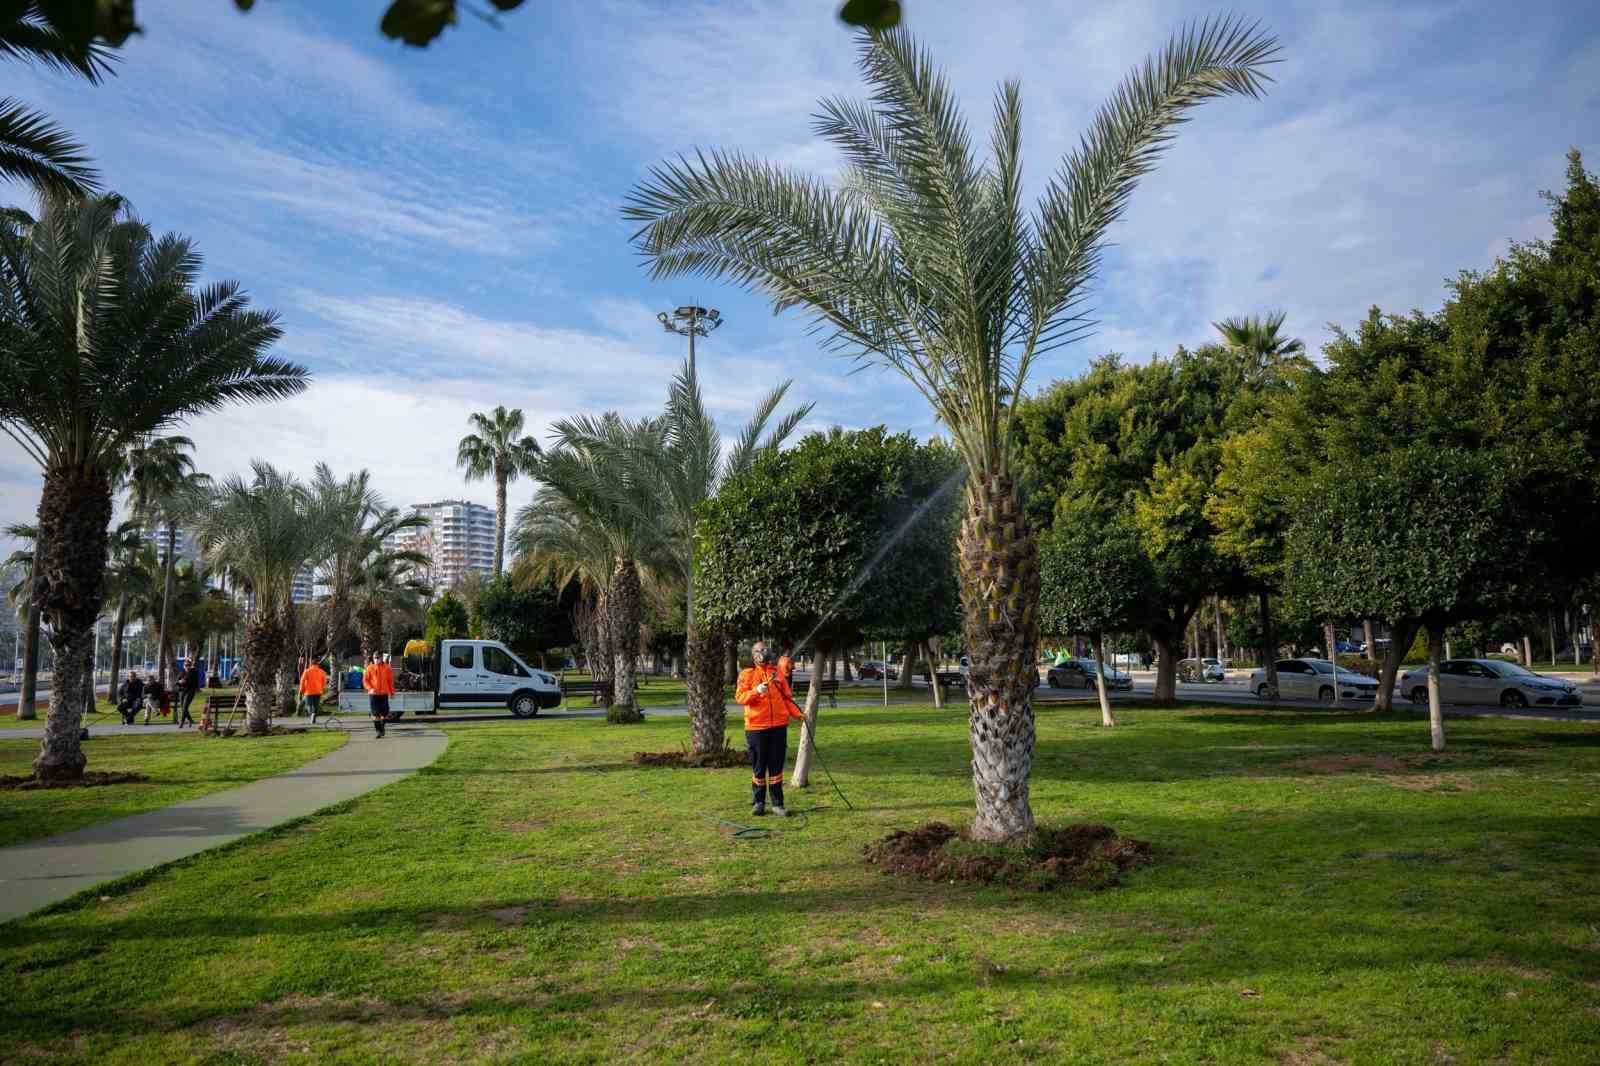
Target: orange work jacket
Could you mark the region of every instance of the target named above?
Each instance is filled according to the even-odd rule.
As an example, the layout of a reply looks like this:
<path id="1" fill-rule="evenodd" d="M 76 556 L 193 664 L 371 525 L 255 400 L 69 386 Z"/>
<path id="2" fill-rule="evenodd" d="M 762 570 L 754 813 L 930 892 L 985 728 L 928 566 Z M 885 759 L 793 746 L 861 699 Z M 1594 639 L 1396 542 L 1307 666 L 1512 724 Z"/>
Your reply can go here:
<path id="1" fill-rule="evenodd" d="M 363 676 L 363 685 L 369 694 L 391 696 L 395 694 L 394 682 L 392 669 L 387 663 L 377 663 L 368 666 Z"/>
<path id="2" fill-rule="evenodd" d="M 777 666 L 779 672 L 786 683 L 790 685 L 792 693 L 792 685 L 794 666 L 792 657 L 788 655 L 784 655 L 779 658 Z"/>
<path id="3" fill-rule="evenodd" d="M 313 662 L 301 675 L 299 685 L 299 695 L 304 696 L 322 696 L 326 690 L 327 674 L 317 665 Z"/>
<path id="4" fill-rule="evenodd" d="M 774 667 L 752 666 L 743 670 L 738 677 L 735 700 L 745 707 L 745 730 L 759 730 L 786 725 L 790 718 L 803 719 L 805 714 L 794 704 L 789 685 Z M 769 683 L 766 693 L 757 692 L 757 688 L 763 682 Z"/>

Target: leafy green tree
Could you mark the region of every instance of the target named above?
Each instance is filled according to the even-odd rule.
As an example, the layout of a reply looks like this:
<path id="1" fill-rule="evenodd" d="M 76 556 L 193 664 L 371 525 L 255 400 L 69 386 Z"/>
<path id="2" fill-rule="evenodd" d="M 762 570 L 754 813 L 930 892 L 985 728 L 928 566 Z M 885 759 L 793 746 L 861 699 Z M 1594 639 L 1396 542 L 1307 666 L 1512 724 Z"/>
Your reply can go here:
<path id="1" fill-rule="evenodd" d="M 109 555 L 106 577 L 106 594 L 118 604 L 113 626 L 113 639 L 111 659 L 113 671 L 113 690 L 117 681 L 116 674 L 122 665 L 126 630 L 130 617 L 144 617 L 148 605 L 154 602 L 158 586 L 158 563 L 154 549 L 145 542 L 142 525 L 131 521 L 120 524 L 110 535 L 108 547 Z"/>
<path id="2" fill-rule="evenodd" d="M 1144 603 L 1156 594 L 1154 577 L 1134 529 L 1112 517 L 1099 527 L 1086 522 L 1060 522 L 1043 541 L 1041 548 L 1040 627 L 1045 636 L 1064 640 L 1076 634 L 1089 634 L 1099 668 L 1097 683 L 1103 726 L 1115 726 L 1104 678 L 1106 632 L 1136 628 L 1145 613 Z"/>
<path id="3" fill-rule="evenodd" d="M 905 632 L 907 606 L 927 603 L 925 558 L 931 542 L 923 536 L 896 536 L 913 517 L 927 520 L 934 549 L 949 557 L 951 521 L 935 507 L 950 494 L 918 501 L 907 491 L 913 477 L 940 466 L 938 460 L 921 465 L 918 445 L 909 434 L 889 435 L 882 426 L 869 430 L 808 435 L 786 452 L 760 454 L 749 470 L 729 477 L 702 507 L 696 530 L 696 614 L 710 624 L 734 633 L 765 636 L 797 651 L 814 649 L 820 664 L 828 652 L 853 647 L 870 628 Z M 820 685 L 812 686 L 806 702 L 806 730 L 795 765 L 793 784 L 807 784 Z"/>
<path id="4" fill-rule="evenodd" d="M 84 196 L 98 191 L 98 177 L 81 145 L 42 114 L 29 110 L 22 102 L 10 97 L 0 98 L 0 177 L 30 184 L 53 195 Z M 53 17 L 54 9 L 62 5 L 51 0 L 12 0 L 0 7 L 0 58 L 35 62 L 52 69 L 75 74 L 95 85 L 112 70 L 105 49 L 86 38 L 64 33 Z"/>
<path id="5" fill-rule="evenodd" d="M 582 645 L 592 678 L 597 684 L 596 701 L 605 707 L 611 705 L 614 657 L 611 648 L 611 629 L 607 614 L 608 597 L 615 561 L 610 539 L 600 525 L 589 520 L 565 497 L 556 491 L 540 491 L 532 502 L 518 511 L 512 535 L 517 581 L 528 585 L 550 578 L 563 595 L 577 593 L 572 608 L 575 633 Z"/>
<path id="6" fill-rule="evenodd" d="M 40 559 L 35 594 L 50 628 L 56 663 L 51 710 L 35 772 L 41 779 L 78 779 L 86 762 L 80 744 L 80 715 L 88 696 L 94 623 L 101 612 L 114 479 L 130 446 L 186 418 L 237 403 L 270 401 L 298 393 L 308 381 L 305 368 L 264 354 L 281 334 L 273 313 L 252 310 L 235 282 L 217 282 L 196 290 L 201 259 L 187 240 L 172 234 L 159 239 L 129 214 L 122 199 L 111 196 L 82 200 L 48 197 L 37 222 L 16 211 L 0 217 L 0 425 L 44 473 L 39 511 Z"/>
<path id="7" fill-rule="evenodd" d="M 634 239 L 657 277 L 688 275 L 730 279 L 769 296 L 778 309 L 802 307 L 828 332 L 831 345 L 858 361 L 894 368 L 918 387 L 942 421 L 967 465 L 967 517 L 960 531 L 961 588 L 970 670 L 968 689 L 978 840 L 1011 842 L 1033 833 L 1028 791 L 1035 731 L 1030 697 L 1036 684 L 1038 550 L 1014 480 L 1016 405 L 1038 354 L 1071 339 L 1083 327 L 1082 288 L 1096 271 L 1106 232 L 1191 109 L 1214 96 L 1259 94 L 1277 42 L 1250 25 L 1222 19 L 1187 28 L 1122 84 L 1051 180 L 1031 215 L 1021 202 L 1020 87 L 1009 82 L 997 93 L 989 159 L 978 157 L 950 90 L 925 53 L 901 29 L 860 33 L 860 66 L 875 95 L 870 103 L 823 100 L 816 130 L 844 152 L 844 188 L 733 153 L 713 152 L 662 164 L 630 196 L 625 216 L 641 225 Z"/>
<path id="8" fill-rule="evenodd" d="M 563 610 L 558 592 L 552 579 L 524 586 L 509 575 L 503 575 L 486 582 L 475 613 L 484 638 L 500 641 L 526 658 L 540 658 L 548 649 L 572 643 L 573 637 L 569 615 Z"/>
<path id="9" fill-rule="evenodd" d="M 462 438 L 458 445 L 457 465 L 464 468 L 467 482 L 492 477 L 496 490 L 496 542 L 493 567 L 493 575 L 502 574 L 507 524 L 507 485 L 520 475 L 532 471 L 541 449 L 533 437 L 523 435 L 524 416 L 521 410 L 497 406 L 490 416 L 475 412 L 469 419 L 477 431 Z"/>
<path id="10" fill-rule="evenodd" d="M 470 621 L 465 605 L 447 590 L 427 608 L 424 638 L 437 649 L 439 640 L 462 639 L 469 637 Z"/>
<path id="11" fill-rule="evenodd" d="M 360 559 L 351 579 L 352 619 L 358 635 L 363 658 L 375 652 L 391 651 L 391 636 L 397 620 L 414 626 L 424 620 L 423 602 L 432 589 L 419 575 L 426 557 L 413 552 L 388 548 L 379 543 Z M 447 592 L 466 615 L 466 606 L 456 597 Z M 468 632 L 460 631 L 451 636 L 467 636 Z"/>

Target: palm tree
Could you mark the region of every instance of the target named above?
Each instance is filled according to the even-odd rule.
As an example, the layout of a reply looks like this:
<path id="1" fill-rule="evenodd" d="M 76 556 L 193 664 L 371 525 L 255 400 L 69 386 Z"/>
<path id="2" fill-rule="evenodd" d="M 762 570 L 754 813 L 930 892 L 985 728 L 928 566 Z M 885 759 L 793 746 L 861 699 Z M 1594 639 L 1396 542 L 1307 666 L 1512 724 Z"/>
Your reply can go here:
<path id="1" fill-rule="evenodd" d="M 1036 685 L 1038 548 L 1024 517 L 1012 467 L 1016 408 L 1035 358 L 1086 329 L 1083 288 L 1096 272 L 1107 229 L 1121 214 L 1139 178 L 1152 168 L 1187 112 L 1211 96 L 1260 94 L 1277 42 L 1251 26 L 1228 18 L 1186 28 L 1119 88 L 1063 163 L 1030 215 L 1021 204 L 1020 96 L 1015 82 L 997 92 L 989 161 L 977 158 L 952 94 L 927 56 L 903 30 L 862 32 L 860 69 L 874 91 L 871 102 L 823 101 L 816 131 L 842 149 L 847 165 L 842 188 L 737 154 L 713 152 L 662 164 L 631 193 L 624 215 L 641 225 L 634 238 L 657 278 L 687 274 L 730 279 L 773 298 L 776 308 L 804 307 L 830 334 L 831 345 L 860 361 L 892 367 L 919 388 L 949 432 L 968 466 L 967 513 L 959 535 L 964 631 L 970 659 L 969 714 L 977 813 L 971 832 L 980 840 L 1007 841 L 1027 837 L 1035 827 L 1027 792 L 1035 732 L 1030 693 Z"/>
<path id="2" fill-rule="evenodd" d="M 323 557 L 336 531 L 338 516 L 300 481 L 264 462 L 254 461 L 251 480 L 231 475 L 212 491 L 206 506 L 197 513 L 192 525 L 209 567 L 227 567 L 254 595 L 254 608 L 245 626 L 243 652 L 247 729 L 257 734 L 270 731 L 275 677 L 284 656 L 293 657 L 289 623 L 294 578 L 310 560 Z"/>
<path id="3" fill-rule="evenodd" d="M 271 401 L 300 392 L 308 379 L 303 367 L 262 354 L 282 334 L 272 313 L 252 310 L 234 282 L 221 282 L 195 290 L 201 259 L 187 240 L 172 234 L 156 240 L 115 195 L 81 201 L 49 196 L 36 223 L 17 211 L 0 218 L 0 425 L 45 474 L 38 514 L 41 547 L 37 598 L 51 629 L 61 699 L 54 699 L 35 773 L 40 779 L 77 778 L 85 763 L 79 740 L 94 622 L 101 610 L 114 478 L 130 445 L 183 419 L 235 403 Z"/>
<path id="4" fill-rule="evenodd" d="M 1306 348 L 1300 339 L 1282 336 L 1281 330 L 1287 313 L 1279 311 L 1262 316 L 1239 316 L 1212 323 L 1226 347 L 1245 356 L 1247 360 L 1245 371 L 1247 380 L 1253 384 L 1282 380 L 1286 371 L 1293 369 L 1310 369 L 1311 364 L 1304 354 Z"/>
<path id="5" fill-rule="evenodd" d="M 567 521 L 609 558 L 610 571 L 600 586 L 612 655 L 613 700 L 624 709 L 634 708 L 636 660 L 639 646 L 641 607 L 641 571 L 659 570 L 667 549 L 657 517 L 661 507 L 661 486 L 652 471 L 628 457 L 664 448 L 664 424 L 654 420 L 629 421 L 612 412 L 598 418 L 581 417 L 557 422 L 553 429 L 556 444 L 538 460 L 534 475 L 545 485 L 539 494 L 546 504 L 557 501 L 564 506 Z M 603 570 L 605 562 L 588 558 L 584 564 Z"/>
<path id="6" fill-rule="evenodd" d="M 787 380 L 772 390 L 761 402 L 725 457 L 718 427 L 706 411 L 694 366 L 686 362 L 671 386 L 663 420 L 667 446 L 639 453 L 635 458 L 647 464 L 646 477 L 655 477 L 664 491 L 659 517 L 664 527 L 665 562 L 685 586 L 687 702 L 691 725 L 691 753 L 699 755 L 723 748 L 726 717 L 723 665 L 725 636 L 696 622 L 693 600 L 694 554 L 693 531 L 697 507 L 714 495 L 721 480 L 747 470 L 760 453 L 778 449 L 815 406 L 807 403 L 788 412 L 768 433 L 767 426 L 791 385 Z"/>
<path id="7" fill-rule="evenodd" d="M 3 566 L 25 568 L 27 577 L 8 592 L 11 603 L 22 617 L 24 627 L 23 650 L 23 670 L 17 714 L 18 720 L 33 720 L 37 718 L 36 701 L 41 618 L 35 594 L 34 571 L 37 527 L 26 524 L 11 524 L 3 530 L 7 536 L 24 542 L 25 546 L 14 551 L 4 562 Z"/>
<path id="8" fill-rule="evenodd" d="M 539 444 L 530 436 L 523 436 L 524 418 L 522 410 L 497 406 L 490 416 L 474 412 L 468 420 L 478 431 L 461 438 L 458 447 L 457 465 L 465 469 L 465 478 L 468 482 L 492 476 L 496 486 L 496 540 L 493 574 L 502 573 L 507 524 L 507 484 L 530 470 L 540 454 Z"/>
<path id="9" fill-rule="evenodd" d="M 158 633 L 157 670 L 159 682 L 165 688 L 172 649 L 168 626 L 169 613 L 167 602 L 171 598 L 176 561 L 178 524 L 203 498 L 210 485 L 209 476 L 195 472 L 191 451 L 193 443 L 187 436 L 145 437 L 130 448 L 124 461 L 126 478 L 129 484 L 131 509 L 137 520 L 158 529 L 164 525 L 166 532 L 162 586 L 162 611 L 156 620 Z"/>
<path id="10" fill-rule="evenodd" d="M 413 622 L 421 617 L 425 599 L 431 589 L 418 575 L 420 555 L 414 552 L 379 548 L 365 555 L 352 575 L 351 590 L 354 620 L 360 640 L 363 657 L 377 651 L 387 651 L 389 624 L 397 614 Z"/>
<path id="11" fill-rule="evenodd" d="M 28 110 L 19 100 L 0 97 L 0 177 L 31 184 L 40 189 L 59 194 L 84 196 L 97 190 L 99 176 L 89 164 L 84 148 L 42 114 Z M 80 49 L 53 23 L 54 5 L 44 5 L 32 0 L 21 0 L 0 7 L 0 57 L 35 62 L 50 68 L 76 74 L 96 85 L 110 70 L 109 53 L 96 43 Z"/>
<path id="12" fill-rule="evenodd" d="M 113 631 L 112 662 L 112 685 L 114 694 L 118 672 L 121 668 L 125 634 L 130 614 L 140 618 L 146 613 L 145 606 L 156 601 L 156 572 L 158 564 L 154 550 L 145 541 L 142 528 L 137 522 L 129 521 L 120 524 L 109 538 L 109 557 L 106 578 L 106 595 L 115 598 L 118 605 Z"/>
<path id="13" fill-rule="evenodd" d="M 612 702 L 614 661 L 607 608 L 614 561 L 610 540 L 596 522 L 589 521 L 561 493 L 545 487 L 537 493 L 533 502 L 518 511 L 512 533 L 516 577 L 525 584 L 532 584 L 550 575 L 559 591 L 576 582 L 581 597 L 573 617 L 596 686 L 596 702 L 609 707 Z"/>

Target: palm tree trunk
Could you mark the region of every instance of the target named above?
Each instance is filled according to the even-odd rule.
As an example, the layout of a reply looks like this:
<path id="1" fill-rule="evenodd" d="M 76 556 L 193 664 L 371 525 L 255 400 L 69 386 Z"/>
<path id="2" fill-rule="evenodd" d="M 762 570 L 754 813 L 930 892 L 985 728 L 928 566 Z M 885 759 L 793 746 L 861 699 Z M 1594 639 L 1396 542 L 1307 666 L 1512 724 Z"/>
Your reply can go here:
<path id="1" fill-rule="evenodd" d="M 164 568 L 164 588 L 158 634 L 158 651 L 159 661 L 157 665 L 158 680 L 164 689 L 168 679 L 168 664 L 171 657 L 169 653 L 169 635 L 168 631 L 169 609 L 175 566 L 175 546 L 176 532 L 175 527 L 169 518 L 166 556 Z"/>
<path id="2" fill-rule="evenodd" d="M 130 607 L 128 598 L 125 594 L 119 598 L 119 604 L 114 626 L 111 665 L 110 696 L 115 702 L 119 674 L 122 668 L 122 656 L 127 618 Z"/>
<path id="3" fill-rule="evenodd" d="M 81 748 L 80 732 L 83 709 L 94 688 L 91 667 L 95 623 L 100 613 L 112 506 L 110 482 L 99 470 L 48 471 L 41 492 L 35 548 L 35 602 L 52 627 L 51 643 L 55 656 L 52 696 L 41 750 L 33 765 L 35 776 L 42 780 L 68 780 L 81 778 L 86 761 Z"/>
<path id="4" fill-rule="evenodd" d="M 797 750 L 795 762 L 789 783 L 791 787 L 800 788 L 809 787 L 809 770 L 815 752 L 814 735 L 820 704 L 820 673 L 814 670 L 808 691 L 804 711 L 800 740 Z M 818 657 L 824 654 L 823 649 L 817 648 Z"/>
<path id="5" fill-rule="evenodd" d="M 41 613 L 36 599 L 39 587 L 32 577 L 34 567 L 30 567 L 30 584 L 23 645 L 23 672 L 17 716 L 19 720 L 35 720 L 37 716 L 37 683 L 39 663 L 39 642 L 41 631 Z"/>
<path id="6" fill-rule="evenodd" d="M 274 672 L 284 652 L 284 632 L 276 613 L 259 604 L 253 616 L 245 626 L 243 648 L 245 664 L 242 685 L 246 711 L 245 723 L 248 732 L 259 735 L 270 733 L 274 699 Z"/>
<path id="7" fill-rule="evenodd" d="M 1092 639 L 1093 650 L 1097 665 L 1096 681 L 1103 726 L 1114 727 L 1116 723 L 1112 713 L 1105 678 L 1104 634 L 1096 632 Z"/>
<path id="8" fill-rule="evenodd" d="M 723 635 L 691 620 L 686 632 L 686 654 L 688 661 L 686 693 L 691 727 L 692 755 L 704 755 L 721 749 L 725 745 L 726 722 L 725 688 L 722 681 Z"/>
<path id="9" fill-rule="evenodd" d="M 1262 642 L 1260 651 L 1269 698 L 1275 701 L 1279 695 L 1279 681 L 1276 663 L 1276 654 L 1277 650 L 1270 606 L 1270 593 L 1264 588 L 1259 591 L 1259 600 L 1261 635 Z"/>
<path id="10" fill-rule="evenodd" d="M 614 660 L 614 704 L 630 709 L 635 706 L 637 652 L 639 644 L 640 610 L 640 582 L 637 567 L 631 558 L 618 555 L 613 571 L 610 618 L 612 625 L 612 648 Z"/>
<path id="11" fill-rule="evenodd" d="M 1417 623 L 1402 621 L 1391 626 L 1391 638 L 1389 647 L 1385 654 L 1380 672 L 1378 689 L 1373 711 L 1384 712 L 1392 710 L 1393 687 L 1403 658 L 1408 651 L 1419 627 Z"/>
<path id="12" fill-rule="evenodd" d="M 1439 674 L 1443 642 L 1443 626 L 1438 624 L 1428 624 L 1428 643 L 1429 665 L 1427 684 L 1429 707 L 1431 746 L 1434 751 L 1442 751 L 1445 747 L 1445 742 L 1440 695 Z"/>
<path id="13" fill-rule="evenodd" d="M 493 575 L 498 576 L 502 573 L 506 530 L 507 510 L 507 487 L 508 477 L 505 469 L 498 462 L 495 467 L 497 516 L 496 525 L 496 539 L 494 555 Z"/>
<path id="14" fill-rule="evenodd" d="M 971 661 L 967 689 L 976 813 L 971 832 L 976 840 L 994 842 L 1016 841 L 1030 836 L 1035 828 L 1028 794 L 1036 726 L 1030 697 L 1038 682 L 1036 663 L 1039 576 L 1037 543 L 1027 525 L 1015 487 L 1008 477 L 993 473 L 986 478 L 970 480 L 966 489 L 967 511 L 958 537 L 960 590 L 963 607 L 963 630 Z"/>
<path id="15" fill-rule="evenodd" d="M 936 710 L 943 710 L 945 705 L 945 691 L 944 686 L 940 684 L 938 677 L 940 662 L 931 640 L 920 645 L 927 665 L 930 688 L 933 703 Z"/>

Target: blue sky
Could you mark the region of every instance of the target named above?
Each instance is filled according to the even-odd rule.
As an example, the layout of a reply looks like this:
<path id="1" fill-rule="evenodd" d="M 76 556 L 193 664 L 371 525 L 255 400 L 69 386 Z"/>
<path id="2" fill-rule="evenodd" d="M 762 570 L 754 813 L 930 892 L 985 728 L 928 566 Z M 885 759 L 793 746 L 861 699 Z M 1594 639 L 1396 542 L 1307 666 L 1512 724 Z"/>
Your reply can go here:
<path id="1" fill-rule="evenodd" d="M 723 309 L 728 324 L 701 348 L 701 377 L 716 414 L 731 429 L 770 383 L 794 377 L 793 399 L 817 402 L 809 427 L 887 425 L 926 435 L 937 429 L 911 386 L 820 352 L 799 315 L 773 316 L 763 301 L 716 284 L 648 281 L 630 248 L 619 204 L 653 162 L 695 146 L 735 148 L 829 175 L 838 163 L 808 128 L 818 96 L 861 93 L 849 33 L 831 17 L 836 3 L 536 2 L 496 30 L 469 17 L 426 52 L 400 48 L 375 32 L 382 0 L 265 0 L 244 16 L 227 0 L 142 0 L 144 35 L 128 42 L 116 77 L 97 88 L 10 63 L 0 68 L 0 89 L 48 112 L 84 140 L 108 179 L 155 228 L 192 235 L 212 276 L 234 278 L 285 320 L 280 354 L 306 363 L 317 378 L 303 398 L 193 423 L 200 467 L 216 475 L 241 470 L 257 456 L 307 475 L 319 458 L 344 471 L 366 466 L 396 504 L 459 494 L 490 502 L 488 487 L 462 485 L 452 461 L 469 412 L 501 404 L 523 407 L 536 431 L 568 412 L 656 410 L 684 350 L 655 324 L 653 312 L 692 300 Z M 1559 187 L 1569 145 L 1600 161 L 1600 14 L 1578 2 L 1240 5 L 1231 9 L 1269 24 L 1285 45 L 1268 98 L 1207 103 L 1133 199 L 1093 296 L 1099 331 L 1040 364 L 1034 385 L 1077 373 L 1091 358 L 1113 349 L 1140 358 L 1207 339 L 1214 318 L 1281 307 L 1312 350 L 1375 303 L 1395 311 L 1438 306 L 1445 278 L 1549 230 L 1538 189 Z M 1185 20 L 1217 9 L 1189 3 L 1066 4 L 911 0 L 907 20 L 950 74 L 982 132 L 996 81 L 1022 79 L 1028 183 L 1036 189 L 1120 78 Z M 27 519 L 36 507 L 38 478 L 10 442 L 0 449 L 0 521 Z M 26 202 L 26 190 L 0 187 L 8 202 Z"/>

